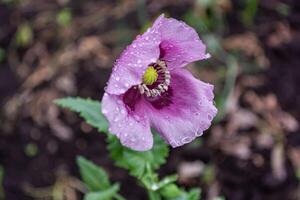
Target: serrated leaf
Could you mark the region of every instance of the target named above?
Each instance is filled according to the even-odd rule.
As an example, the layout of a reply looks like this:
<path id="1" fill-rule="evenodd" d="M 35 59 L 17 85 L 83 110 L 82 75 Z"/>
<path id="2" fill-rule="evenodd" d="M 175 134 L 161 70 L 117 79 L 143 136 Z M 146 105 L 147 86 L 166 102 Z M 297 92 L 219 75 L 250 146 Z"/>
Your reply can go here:
<path id="1" fill-rule="evenodd" d="M 108 128 L 108 124 L 107 121 L 101 112 L 101 105 L 99 101 L 97 101 L 89 99 L 84 99 L 77 97 L 68 97 L 66 98 L 58 99 L 54 101 L 55 104 L 64 108 L 68 108 L 72 111 L 79 113 L 81 117 L 83 117 L 87 123 L 93 127 L 98 129 L 101 132 L 106 132 Z"/>
<path id="2" fill-rule="evenodd" d="M 196 188 L 193 188 L 195 189 L 191 189 L 188 193 L 187 196 L 187 200 L 200 200 L 200 198 L 201 190 Z"/>
<path id="3" fill-rule="evenodd" d="M 146 168 L 149 164 L 152 170 L 158 169 L 161 165 L 165 163 L 169 152 L 169 149 L 167 145 L 158 135 L 159 134 L 154 134 L 154 145 L 152 149 L 148 151 L 140 152 L 134 151 L 128 148 L 121 145 L 119 141 L 115 136 L 109 135 L 108 140 L 109 143 L 108 148 L 110 152 L 111 158 L 115 161 L 116 165 L 125 169 L 129 170 L 130 174 L 139 178 L 141 178 L 146 172 Z"/>
<path id="4" fill-rule="evenodd" d="M 119 185 L 118 184 L 114 184 L 113 186 L 103 191 L 96 192 L 92 192 L 88 193 L 84 196 L 84 200 L 109 200 L 113 199 L 113 198 L 117 193 L 119 189 Z"/>
<path id="5" fill-rule="evenodd" d="M 77 158 L 77 165 L 79 166 L 80 174 L 84 183 L 86 184 L 90 192 L 91 191 L 96 191 L 108 189 L 110 186 L 110 184 L 107 173 L 100 167 L 96 165 L 90 161 L 80 156 L 78 157 Z"/>
<path id="6" fill-rule="evenodd" d="M 183 189 L 182 188 L 178 188 L 178 186 L 174 185 L 173 184 L 172 188 L 166 188 L 170 191 L 167 191 L 161 190 L 161 194 L 164 195 L 165 199 L 168 200 L 200 200 L 201 190 L 197 188 L 194 188 L 187 192 Z M 174 196 L 171 194 L 172 190 L 174 190 L 173 193 L 174 191 Z M 169 185 L 166 187 L 170 186 L 172 185 Z M 175 195 L 176 192 L 177 195 Z"/>
<path id="7" fill-rule="evenodd" d="M 166 186 L 160 190 L 161 195 L 165 198 L 168 199 L 174 199 L 180 196 L 181 196 L 182 191 L 180 189 L 177 185 L 173 184 L 170 184 Z"/>

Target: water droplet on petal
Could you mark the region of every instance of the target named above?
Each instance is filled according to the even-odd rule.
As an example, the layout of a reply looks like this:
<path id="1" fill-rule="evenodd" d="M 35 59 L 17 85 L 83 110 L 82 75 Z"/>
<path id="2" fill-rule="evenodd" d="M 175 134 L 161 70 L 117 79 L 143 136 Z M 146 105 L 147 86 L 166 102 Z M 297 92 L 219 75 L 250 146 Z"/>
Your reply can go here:
<path id="1" fill-rule="evenodd" d="M 212 120 L 212 116 L 210 114 L 206 117 L 208 117 L 208 120 Z"/>
<path id="2" fill-rule="evenodd" d="M 140 121 L 140 117 L 139 116 L 135 116 L 135 119 L 139 122 Z"/>
<path id="3" fill-rule="evenodd" d="M 192 141 L 192 138 L 190 137 L 185 137 L 182 139 L 182 143 L 188 143 Z"/>
<path id="4" fill-rule="evenodd" d="M 195 135 L 196 136 L 198 137 L 203 135 L 203 132 L 196 132 Z"/>

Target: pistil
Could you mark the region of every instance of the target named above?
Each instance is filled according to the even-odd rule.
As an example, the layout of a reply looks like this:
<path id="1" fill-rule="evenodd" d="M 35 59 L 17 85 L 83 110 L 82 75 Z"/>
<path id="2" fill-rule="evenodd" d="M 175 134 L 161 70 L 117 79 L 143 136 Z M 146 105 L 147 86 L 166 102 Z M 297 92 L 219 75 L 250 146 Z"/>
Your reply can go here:
<path id="1" fill-rule="evenodd" d="M 170 72 L 168 70 L 165 62 L 160 60 L 158 60 L 154 66 L 149 66 L 145 73 L 143 77 L 143 83 L 137 86 L 141 94 L 145 94 L 148 97 L 154 97 L 161 96 L 161 94 L 167 91 L 169 87 L 171 78 Z M 155 85 L 153 84 L 157 85 L 156 87 L 152 88 L 151 86 Z"/>

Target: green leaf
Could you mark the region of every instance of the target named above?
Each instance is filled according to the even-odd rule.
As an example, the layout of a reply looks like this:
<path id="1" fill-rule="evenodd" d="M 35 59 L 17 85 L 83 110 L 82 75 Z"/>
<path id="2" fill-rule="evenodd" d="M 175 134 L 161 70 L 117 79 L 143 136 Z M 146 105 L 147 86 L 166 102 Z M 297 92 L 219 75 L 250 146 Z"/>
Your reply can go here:
<path id="1" fill-rule="evenodd" d="M 92 192 L 88 193 L 84 196 L 84 200 L 109 200 L 114 199 L 112 198 L 116 196 L 119 189 L 119 185 L 118 184 L 114 184 L 113 186 L 103 191 L 96 192 Z"/>
<path id="2" fill-rule="evenodd" d="M 178 197 L 181 196 L 181 192 L 182 193 L 179 187 L 175 184 L 170 184 L 166 186 L 167 187 L 162 188 L 160 192 L 162 196 L 166 198 L 167 199 L 173 199 Z"/>
<path id="3" fill-rule="evenodd" d="M 160 190 L 160 194 L 167 200 L 198 200 L 202 199 L 200 198 L 201 190 L 197 188 L 194 188 L 192 189 L 188 192 L 174 184 L 170 184 Z"/>
<path id="4" fill-rule="evenodd" d="M 188 193 L 187 196 L 187 200 L 200 200 L 200 198 L 201 190 L 197 188 L 193 188 L 195 189 L 191 189 Z"/>
<path id="5" fill-rule="evenodd" d="M 105 171 L 100 167 L 91 162 L 84 158 L 80 156 L 78 157 L 77 158 L 77 165 L 79 166 L 80 174 L 84 182 L 87 186 L 90 192 L 91 191 L 96 191 L 108 189 L 110 187 L 110 183 L 107 175 Z"/>
<path id="6" fill-rule="evenodd" d="M 165 163 L 169 152 L 169 149 L 165 142 L 155 133 L 154 136 L 154 145 L 152 149 L 144 152 L 140 152 L 134 151 L 121 145 L 119 141 L 115 136 L 109 135 L 108 140 L 109 143 L 108 148 L 110 152 L 111 157 L 115 162 L 117 166 L 124 168 L 129 170 L 130 174 L 139 178 L 141 178 L 146 172 L 147 165 L 149 165 L 152 170 L 158 169 L 161 165 Z"/>
<path id="7" fill-rule="evenodd" d="M 54 101 L 54 103 L 64 108 L 68 108 L 72 111 L 79 113 L 81 117 L 83 117 L 87 123 L 91 125 L 92 127 L 96 128 L 101 132 L 107 132 L 108 126 L 107 120 L 106 120 L 101 111 L 101 106 L 100 102 L 94 100 L 88 99 L 84 99 L 77 97 L 68 97 L 66 98 L 58 99 Z"/>

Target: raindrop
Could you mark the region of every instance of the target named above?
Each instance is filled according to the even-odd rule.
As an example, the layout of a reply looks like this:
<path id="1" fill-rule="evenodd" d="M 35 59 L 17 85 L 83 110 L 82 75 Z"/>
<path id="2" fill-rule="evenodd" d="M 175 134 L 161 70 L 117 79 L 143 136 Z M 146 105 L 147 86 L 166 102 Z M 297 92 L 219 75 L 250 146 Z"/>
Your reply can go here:
<path id="1" fill-rule="evenodd" d="M 139 116 L 135 116 L 135 119 L 138 121 L 140 121 L 140 117 Z"/>
<path id="2" fill-rule="evenodd" d="M 120 120 L 116 117 L 114 120 L 114 122 L 118 122 Z"/>
<path id="3" fill-rule="evenodd" d="M 203 132 L 196 132 L 195 135 L 196 136 L 198 137 L 203 135 Z"/>
<path id="4" fill-rule="evenodd" d="M 212 116 L 210 114 L 206 117 L 208 117 L 208 120 L 212 120 Z"/>
<path id="5" fill-rule="evenodd" d="M 186 137 L 182 139 L 183 144 L 184 143 L 188 143 L 192 141 L 192 138 L 190 137 Z"/>
<path id="6" fill-rule="evenodd" d="M 124 89 L 120 89 L 119 91 L 120 93 L 124 93 L 126 91 Z"/>
<path id="7" fill-rule="evenodd" d="M 153 57 L 150 61 L 151 63 L 155 63 L 156 61 L 155 57 L 154 59 Z"/>

